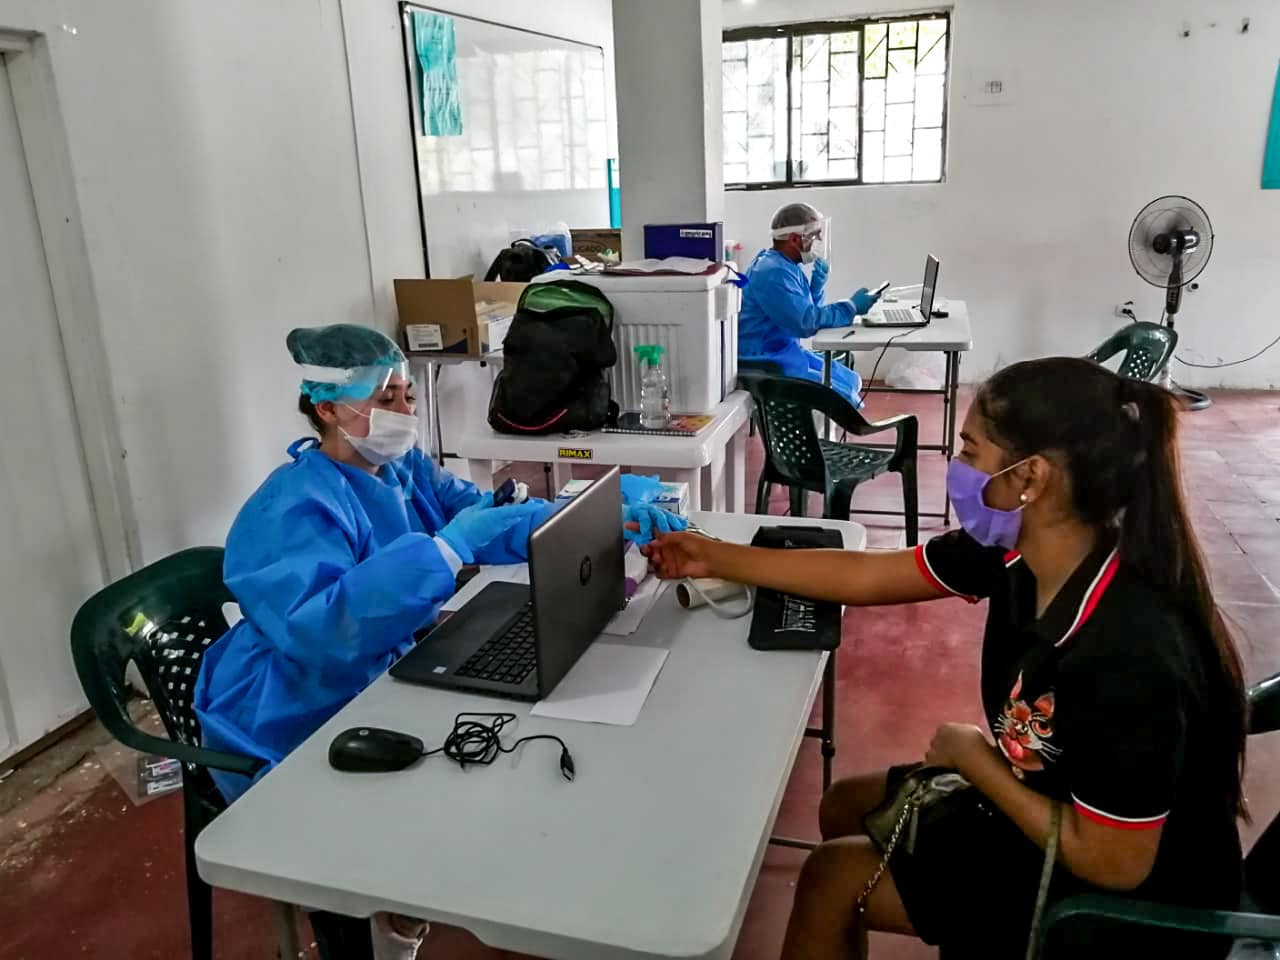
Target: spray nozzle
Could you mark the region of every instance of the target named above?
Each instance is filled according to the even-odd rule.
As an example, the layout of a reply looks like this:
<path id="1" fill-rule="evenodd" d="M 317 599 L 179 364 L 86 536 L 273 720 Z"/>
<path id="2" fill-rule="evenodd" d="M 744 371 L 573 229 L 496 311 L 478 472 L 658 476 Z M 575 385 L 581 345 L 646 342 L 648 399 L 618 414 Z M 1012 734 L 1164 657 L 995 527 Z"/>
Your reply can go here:
<path id="1" fill-rule="evenodd" d="M 634 347 L 634 351 L 639 357 L 642 363 L 655 367 L 660 365 L 662 353 L 666 350 L 662 345 L 638 345 Z"/>

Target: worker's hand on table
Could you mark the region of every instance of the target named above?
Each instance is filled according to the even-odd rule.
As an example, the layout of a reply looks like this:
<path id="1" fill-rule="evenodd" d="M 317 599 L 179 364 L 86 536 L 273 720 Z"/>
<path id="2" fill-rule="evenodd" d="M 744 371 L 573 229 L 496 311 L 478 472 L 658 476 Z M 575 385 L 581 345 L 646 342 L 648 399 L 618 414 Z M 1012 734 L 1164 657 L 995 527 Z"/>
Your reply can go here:
<path id="1" fill-rule="evenodd" d="M 475 562 L 475 552 L 489 544 L 531 516 L 542 511 L 546 505 L 540 500 L 494 507 L 492 492 L 486 492 L 478 502 L 460 511 L 438 534 L 455 552 L 464 563 Z"/>
<path id="2" fill-rule="evenodd" d="M 824 259 L 819 259 L 814 262 L 812 270 L 812 276 L 810 285 L 812 289 L 823 289 L 826 285 L 829 273 L 829 263 Z"/>
<path id="3" fill-rule="evenodd" d="M 717 541 L 693 533 L 677 532 L 658 536 L 652 542 L 642 547 L 642 551 L 649 559 L 651 569 L 662 579 L 698 578 L 715 576 L 714 553 L 722 544 Z"/>
<path id="4" fill-rule="evenodd" d="M 650 543 L 656 535 L 682 531 L 688 527 L 688 519 L 651 504 L 636 504 L 622 506 L 623 531 L 625 539 L 642 545 Z"/>
<path id="5" fill-rule="evenodd" d="M 864 315 L 879 301 L 880 295 L 871 293 L 867 287 L 860 287 L 850 298 L 854 306 L 857 315 Z"/>

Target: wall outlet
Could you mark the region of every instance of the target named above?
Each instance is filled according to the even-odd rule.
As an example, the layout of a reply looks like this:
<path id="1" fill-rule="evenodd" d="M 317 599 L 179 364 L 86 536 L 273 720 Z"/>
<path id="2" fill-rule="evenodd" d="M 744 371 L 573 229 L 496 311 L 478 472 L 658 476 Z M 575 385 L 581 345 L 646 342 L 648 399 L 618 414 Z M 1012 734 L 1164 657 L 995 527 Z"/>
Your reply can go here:
<path id="1" fill-rule="evenodd" d="M 1115 304 L 1114 315 L 1118 318 L 1127 318 L 1132 320 L 1136 320 L 1136 316 L 1133 307 L 1133 300 Z"/>

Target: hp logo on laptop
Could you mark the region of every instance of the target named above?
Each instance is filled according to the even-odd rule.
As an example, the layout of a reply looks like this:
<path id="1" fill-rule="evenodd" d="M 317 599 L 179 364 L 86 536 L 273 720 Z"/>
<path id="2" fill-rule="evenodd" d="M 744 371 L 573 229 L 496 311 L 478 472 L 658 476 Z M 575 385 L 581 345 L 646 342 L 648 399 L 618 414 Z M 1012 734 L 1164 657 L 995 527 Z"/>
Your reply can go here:
<path id="1" fill-rule="evenodd" d="M 585 586 L 590 581 L 592 573 L 592 564 L 589 556 L 583 558 L 580 564 L 579 571 L 579 576 L 580 584 Z"/>

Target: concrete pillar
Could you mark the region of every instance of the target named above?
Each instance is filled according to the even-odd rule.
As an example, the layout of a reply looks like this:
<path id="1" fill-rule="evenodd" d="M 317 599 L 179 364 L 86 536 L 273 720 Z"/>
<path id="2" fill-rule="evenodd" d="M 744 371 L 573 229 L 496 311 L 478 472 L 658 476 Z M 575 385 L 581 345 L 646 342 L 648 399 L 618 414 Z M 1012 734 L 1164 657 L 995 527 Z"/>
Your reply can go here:
<path id="1" fill-rule="evenodd" d="M 642 226 L 649 223 L 723 220 L 721 82 L 722 0 L 613 0 L 613 26 L 623 227 L 623 253 L 626 260 L 643 257 Z"/>

